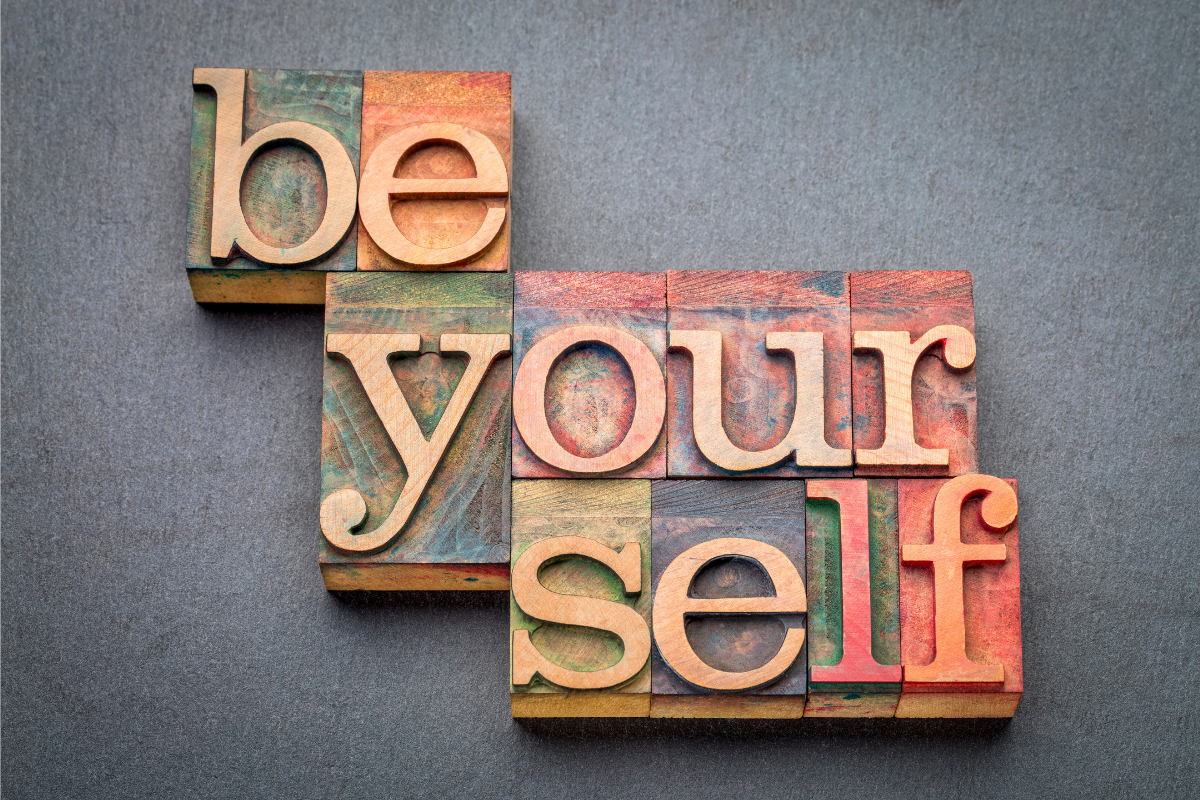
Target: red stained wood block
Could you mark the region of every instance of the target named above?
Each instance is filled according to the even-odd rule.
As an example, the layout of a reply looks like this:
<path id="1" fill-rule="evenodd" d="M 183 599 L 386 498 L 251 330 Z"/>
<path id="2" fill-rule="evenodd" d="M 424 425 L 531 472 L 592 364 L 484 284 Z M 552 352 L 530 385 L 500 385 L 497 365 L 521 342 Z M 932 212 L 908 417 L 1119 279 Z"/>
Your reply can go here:
<path id="1" fill-rule="evenodd" d="M 803 716 L 806 690 L 804 560 L 804 493 L 800 482 L 715 480 L 711 481 L 656 481 L 652 483 L 652 577 L 654 589 L 654 648 L 652 652 L 652 717 L 721 717 L 794 718 Z M 698 613 L 693 605 L 709 601 L 746 604 L 739 612 Z M 777 602 L 793 613 L 777 614 L 765 609 Z"/>
<path id="2" fill-rule="evenodd" d="M 365 72 L 363 80 L 361 175 L 358 232 L 358 269 L 416 271 L 508 271 L 509 251 L 512 122 L 510 74 L 501 72 Z"/>
<path id="3" fill-rule="evenodd" d="M 974 321 L 971 273 L 964 271 L 879 271 L 850 273 L 851 325 L 855 337 L 852 370 L 856 475 L 925 476 L 953 476 L 977 471 Z"/>
<path id="4" fill-rule="evenodd" d="M 666 475 L 664 355 L 666 347 L 666 276 L 660 273 L 519 272 L 515 274 L 514 327 L 515 366 L 512 476 L 520 478 L 575 477 L 647 478 Z"/>
<path id="5" fill-rule="evenodd" d="M 820 475 L 851 475 L 850 294 L 846 272 L 668 271 L 667 278 L 669 352 L 667 361 L 668 403 L 668 471 L 670 476 L 774 477 L 789 478 Z"/>
<path id="6" fill-rule="evenodd" d="M 1016 519 L 1016 482 L 975 475 L 951 479 L 898 480 L 901 555 L 900 578 L 901 648 L 905 677 L 896 717 L 1011 717 L 1023 693 L 1020 593 L 1019 537 Z M 935 536 L 935 516 L 942 530 Z"/>
<path id="7" fill-rule="evenodd" d="M 809 603 L 809 698 L 805 716 L 870 717 L 892 717 L 899 699 L 901 685 L 898 571 L 898 526 L 896 481 L 892 479 L 807 480 L 806 526 Z"/>

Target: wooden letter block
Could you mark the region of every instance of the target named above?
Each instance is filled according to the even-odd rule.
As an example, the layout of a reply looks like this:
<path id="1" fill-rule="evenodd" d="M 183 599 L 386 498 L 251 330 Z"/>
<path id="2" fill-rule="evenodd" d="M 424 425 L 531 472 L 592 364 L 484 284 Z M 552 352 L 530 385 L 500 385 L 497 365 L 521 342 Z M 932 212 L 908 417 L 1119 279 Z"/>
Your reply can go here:
<path id="1" fill-rule="evenodd" d="M 512 590 L 510 598 L 511 704 L 513 717 L 646 717 L 650 710 L 650 485 L 648 481 L 618 481 L 538 480 L 512 483 Z"/>
<path id="2" fill-rule="evenodd" d="M 514 352 L 517 367 L 513 403 L 513 476 L 520 478 L 551 477 L 587 477 L 640 478 L 665 476 L 665 382 L 662 374 L 666 340 L 665 275 L 646 273 L 521 272 L 516 274 Z"/>
<path id="3" fill-rule="evenodd" d="M 511 109 L 511 79 L 509 73 L 429 72 L 365 72 L 363 78 L 361 187 L 359 193 L 358 269 L 363 270 L 440 271 L 507 271 L 509 263 L 509 233 L 512 120 Z"/>
<path id="4" fill-rule="evenodd" d="M 808 617 L 810 678 L 806 716 L 847 717 L 893 717 L 901 691 L 897 487 L 894 479 L 807 480 L 806 528 L 809 605 Z"/>
<path id="5" fill-rule="evenodd" d="M 966 475 L 947 480 L 899 480 L 898 485 L 901 547 L 900 592 L 904 681 L 896 717 L 1012 717 L 1023 693 L 1016 483 L 984 475 Z"/>
<path id="6" fill-rule="evenodd" d="M 852 475 L 850 348 L 850 293 L 846 272 L 701 271 L 668 272 L 668 470 L 670 476 L 746 476 L 795 477 L 815 475 Z"/>
<path id="7" fill-rule="evenodd" d="M 511 404 L 511 276 L 498 274 L 337 273 L 329 275 L 326 305 L 322 458 L 322 482 L 320 566 L 328 589 L 508 589 L 509 548 L 509 424 Z"/>
<path id="8" fill-rule="evenodd" d="M 709 717 L 798 718 L 804 715 L 806 683 L 804 557 L 804 485 L 795 481 L 656 481 L 652 483 L 653 533 L 654 638 L 651 717 Z"/>
<path id="9" fill-rule="evenodd" d="M 851 320 L 854 344 L 853 369 L 855 475 L 953 476 L 977 471 L 974 319 L 971 274 L 965 271 L 881 271 L 851 273 Z"/>
<path id="10" fill-rule="evenodd" d="M 324 303 L 326 271 L 354 271 L 356 264 L 355 220 L 363 73 L 199 68 L 194 71 L 194 85 L 188 225 L 187 271 L 197 302 L 244 303 Z"/>

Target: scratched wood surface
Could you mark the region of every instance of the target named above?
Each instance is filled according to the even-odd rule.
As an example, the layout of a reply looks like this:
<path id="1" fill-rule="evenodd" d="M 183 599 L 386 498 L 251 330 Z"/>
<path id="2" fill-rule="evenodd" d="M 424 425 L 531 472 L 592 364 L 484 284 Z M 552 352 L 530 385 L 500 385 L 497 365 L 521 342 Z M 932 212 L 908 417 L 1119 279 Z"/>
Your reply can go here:
<path id="1" fill-rule="evenodd" d="M 540 583 L 552 592 L 600 598 L 632 607 L 649 625 L 651 616 L 650 570 L 651 554 L 650 517 L 650 485 L 649 481 L 559 480 L 516 480 L 512 485 L 512 564 L 535 543 L 564 536 L 580 536 L 617 550 L 635 541 L 642 549 L 641 591 L 635 595 L 626 594 L 622 582 L 611 569 L 588 558 L 574 556 L 546 564 L 539 572 Z M 527 685 L 510 684 L 513 717 L 562 716 L 648 716 L 650 705 L 651 668 L 648 659 L 635 676 L 617 687 L 591 690 L 566 690 L 537 676 Z M 528 630 L 533 644 L 544 657 L 566 669 L 586 672 L 611 667 L 622 658 L 622 644 L 614 634 L 597 629 L 542 621 L 528 616 L 510 595 L 510 648 L 514 631 Z"/>
<path id="2" fill-rule="evenodd" d="M 780 549 L 804 576 L 804 494 L 802 482 L 705 480 L 687 481 L 652 481 L 653 537 L 652 575 L 655 592 L 666 568 L 684 551 L 704 541 L 727 537 L 749 538 Z M 683 681 L 667 663 L 656 644 L 651 653 L 653 695 L 651 717 L 802 717 L 807 673 L 805 649 L 778 679 L 763 687 L 734 694 L 705 692 Z M 744 672 L 764 665 L 779 651 L 788 628 L 805 626 L 803 616 L 752 615 L 694 616 L 684 624 L 687 642 L 706 665 L 727 672 Z M 695 574 L 688 596 L 711 598 L 775 596 L 774 587 L 760 566 L 746 559 L 715 559 Z"/>
<path id="3" fill-rule="evenodd" d="M 837 489 L 854 489 L 853 497 L 839 503 L 824 497 L 837 492 L 820 491 L 819 482 L 809 481 L 805 516 L 807 577 L 809 593 L 808 630 L 810 677 L 806 716 L 891 717 L 895 712 L 901 687 L 898 558 L 898 518 L 895 479 L 856 479 L 833 481 Z M 848 521 L 865 528 L 865 537 L 844 536 L 850 505 L 862 518 Z M 868 654 L 876 664 L 896 665 L 895 676 L 880 675 L 865 658 Z M 846 540 L 866 544 L 866 552 L 844 553 L 842 543 Z M 860 616 L 865 609 L 870 618 L 845 623 L 848 608 Z M 823 675 L 812 667 L 840 667 L 838 674 Z M 854 570 L 856 580 L 849 586 L 843 577 L 848 568 Z M 846 658 L 847 650 L 859 656 L 852 662 Z M 861 574 L 865 565 L 868 575 Z"/>
<path id="4" fill-rule="evenodd" d="M 515 274 L 513 357 L 517 370 L 532 347 L 550 335 L 567 328 L 585 325 L 610 327 L 624 332 L 643 342 L 662 369 L 666 346 L 666 279 L 659 273 L 520 272 Z M 591 459 L 613 450 L 631 430 L 637 401 L 633 376 L 627 363 L 613 348 L 599 344 L 587 344 L 567 351 L 552 367 L 546 380 L 545 415 L 555 440 L 568 452 Z M 547 463 L 530 450 L 513 422 L 513 476 L 520 478 L 573 477 L 572 473 Z M 604 477 L 639 478 L 665 477 L 666 471 L 666 435 L 664 426 L 644 456 Z"/>
<path id="5" fill-rule="evenodd" d="M 503 355 L 487 372 L 414 510 L 394 543 L 371 555 L 340 552 L 321 536 L 320 561 L 328 588 L 506 589 L 508 585 L 510 484 L 508 435 L 511 404 L 511 359 Z M 458 353 L 438 354 L 439 335 L 446 333 L 506 334 L 511 331 L 511 276 L 495 274 L 341 273 L 328 276 L 325 335 L 353 333 L 420 333 L 422 353 L 394 358 L 391 371 L 426 439 L 434 432 L 468 364 Z M 369 512 L 362 534 L 373 530 L 395 505 L 409 474 L 352 366 L 342 359 L 325 355 L 322 439 L 322 499 L 347 486 L 362 494 Z"/>
<path id="6" fill-rule="evenodd" d="M 852 331 L 907 331 L 913 341 L 938 325 L 957 325 L 974 334 L 974 314 L 971 273 L 966 271 L 881 271 L 850 273 Z M 912 380 L 913 436 L 918 446 L 949 449 L 949 467 L 913 466 L 856 466 L 855 475 L 928 476 L 950 476 L 978 471 L 975 367 L 959 372 L 947 368 L 940 345 L 935 345 L 917 361 Z M 856 451 L 880 448 L 885 438 L 884 374 L 879 353 L 863 349 L 852 354 L 852 376 L 854 443 Z"/>
<path id="7" fill-rule="evenodd" d="M 377 147 L 395 132 L 420 123 L 443 122 L 463 125 L 484 135 L 501 154 L 511 187 L 512 114 L 510 73 L 498 72 L 367 72 L 363 76 L 362 139 L 361 163 L 363 170 Z M 511 206 L 508 196 L 403 199 L 392 203 L 392 220 L 403 236 L 422 248 L 443 249 L 466 243 L 479 230 L 491 208 L 504 209 L 504 223 L 492 242 L 466 262 L 446 265 L 404 264 L 391 256 L 373 240 L 360 217 L 358 224 L 358 269 L 363 270 L 446 271 L 507 271 L 509 267 L 509 237 Z M 463 147 L 442 141 L 412 151 L 394 170 L 395 177 L 420 179 L 473 178 L 477 169 Z"/>
<path id="8" fill-rule="evenodd" d="M 1003 544 L 1007 551 L 1004 563 L 968 566 L 963 569 L 963 620 L 947 620 L 965 627 L 966 655 L 975 663 L 1004 665 L 1004 685 L 995 687 L 948 684 L 940 687 L 916 684 L 906 678 L 897 712 L 897 717 L 943 717 L 1012 716 L 1023 693 L 1023 675 L 1020 596 L 1019 534 L 1016 521 L 1001 536 L 986 530 L 980 522 L 980 497 L 965 501 L 961 513 L 961 540 L 968 544 L 990 545 Z M 935 626 L 934 583 L 930 566 L 901 564 L 899 568 L 902 660 L 906 666 L 929 664 L 935 656 Z M 934 499 L 947 481 L 943 479 L 902 479 L 898 481 L 899 536 L 901 546 L 932 543 Z M 1016 480 L 1004 481 L 1016 490 Z"/>
<path id="9" fill-rule="evenodd" d="M 721 417 L 725 434 L 735 447 L 749 451 L 765 451 L 786 439 L 799 401 L 803 408 L 811 404 L 814 397 L 824 402 L 824 421 L 819 433 L 830 447 L 846 450 L 852 448 L 850 360 L 850 294 L 847 273 L 838 272 L 694 271 L 667 272 L 668 330 L 718 331 L 721 335 Z M 674 347 L 667 356 L 668 408 L 668 471 L 670 476 L 783 477 L 853 475 L 852 467 L 815 467 L 798 463 L 792 454 L 769 467 L 747 470 L 729 469 L 705 457 L 697 445 L 693 422 L 695 389 L 694 356 Z M 798 387 L 795 360 L 788 352 L 766 352 L 766 334 L 780 331 L 818 332 L 823 335 L 824 382 L 808 381 Z"/>
<path id="10" fill-rule="evenodd" d="M 242 255 L 220 263 L 210 256 L 217 96 L 211 89 L 196 87 L 193 96 L 187 249 L 187 269 L 197 302 L 298 303 L 320 304 L 324 302 L 324 277 L 310 274 L 314 271 L 352 271 L 356 268 L 357 228 L 353 223 L 343 241 L 326 255 L 309 264 L 281 269 L 268 267 Z M 243 121 L 244 138 L 275 123 L 294 120 L 313 124 L 331 133 L 343 145 L 357 170 L 362 106 L 362 72 L 283 70 L 246 70 Z M 241 197 L 242 209 L 250 229 L 266 243 L 286 247 L 302 243 L 316 231 L 324 214 L 328 191 L 321 164 L 308 149 L 298 145 L 279 143 L 260 152 L 248 165 L 242 178 Z"/>

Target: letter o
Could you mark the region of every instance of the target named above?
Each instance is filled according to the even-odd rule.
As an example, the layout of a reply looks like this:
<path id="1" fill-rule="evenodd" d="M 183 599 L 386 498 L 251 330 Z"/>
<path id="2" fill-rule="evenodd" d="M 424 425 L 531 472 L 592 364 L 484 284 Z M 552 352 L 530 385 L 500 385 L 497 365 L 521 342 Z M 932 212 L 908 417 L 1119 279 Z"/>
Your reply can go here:
<path id="1" fill-rule="evenodd" d="M 599 326 L 576 326 L 555 332 L 535 344 L 525 356 L 516 374 L 513 396 L 514 423 L 529 449 L 544 462 L 563 470 L 575 473 L 606 473 L 624 468 L 643 456 L 653 445 L 660 434 L 665 416 L 666 394 L 662 372 L 653 354 L 642 341 L 620 330 Z M 634 379 L 635 407 L 633 420 L 624 438 L 612 449 L 596 457 L 576 456 L 563 448 L 550 429 L 545 410 L 545 390 L 549 372 L 557 358 L 570 347 L 584 343 L 598 343 L 610 346 L 620 354 L 629 367 Z"/>

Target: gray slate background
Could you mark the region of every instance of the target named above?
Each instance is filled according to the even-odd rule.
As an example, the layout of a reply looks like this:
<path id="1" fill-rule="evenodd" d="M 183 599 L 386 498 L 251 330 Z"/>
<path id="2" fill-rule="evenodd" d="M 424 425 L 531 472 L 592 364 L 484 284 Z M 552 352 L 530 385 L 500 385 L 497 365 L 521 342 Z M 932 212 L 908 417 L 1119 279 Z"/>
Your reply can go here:
<path id="1" fill-rule="evenodd" d="M 536 6 L 531 3 L 4 4 L 2 37 L 3 279 L 3 789 L 5 797 L 650 797 L 1195 797 L 1200 790 L 1197 486 L 1199 445 L 1200 6 L 1195 3 L 882 1 L 866 2 Z M 183 275 L 192 66 L 511 70 L 516 104 L 513 261 L 521 269 L 803 268 L 966 268 L 975 272 L 982 470 L 1020 480 L 1026 696 L 1013 722 L 833 721 L 511 721 L 506 699 L 506 599 L 497 595 L 333 596 L 323 590 L 316 565 L 322 320 L 319 310 L 199 308 Z"/>

